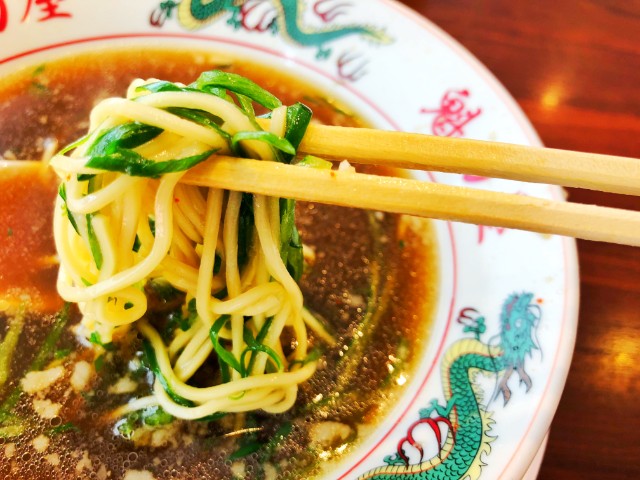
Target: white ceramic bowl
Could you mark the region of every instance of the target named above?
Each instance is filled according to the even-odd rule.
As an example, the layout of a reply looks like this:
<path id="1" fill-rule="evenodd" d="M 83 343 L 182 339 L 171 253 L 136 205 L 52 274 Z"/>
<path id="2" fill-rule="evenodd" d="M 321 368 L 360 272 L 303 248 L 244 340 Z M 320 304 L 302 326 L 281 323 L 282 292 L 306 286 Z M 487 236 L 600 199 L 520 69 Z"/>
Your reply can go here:
<path id="1" fill-rule="evenodd" d="M 400 401 L 356 450 L 334 466 L 329 478 L 461 478 L 514 479 L 523 477 L 541 448 L 561 394 L 571 358 L 577 322 L 578 283 L 575 243 L 568 239 L 479 226 L 436 222 L 440 264 L 439 293 L 435 322 L 414 377 Z M 389 0 L 352 1 L 332 0 L 285 1 L 250 0 L 235 8 L 232 1 L 196 1 L 169 2 L 158 0 L 66 1 L 32 2 L 0 0 L 0 76 L 63 55 L 112 47 L 154 45 L 211 49 L 286 69 L 328 91 L 379 128 L 527 144 L 540 144 L 533 129 L 509 94 L 479 62 L 435 26 L 404 7 Z M 559 188 L 468 176 L 419 173 L 423 180 L 558 199 L 563 197 Z M 520 342 L 508 334 L 524 322 L 530 324 L 523 332 L 534 340 L 535 348 L 518 363 L 504 354 Z M 481 373 L 470 376 L 475 390 L 464 389 L 459 377 L 450 378 L 452 362 L 466 360 Z M 456 431 L 455 439 L 437 455 L 432 424 L 445 430 L 449 421 Z M 454 416 L 466 408 L 476 408 L 485 420 L 481 427 Z M 493 367 L 476 363 L 479 350 L 490 346 Z M 424 459 L 435 453 L 432 464 L 421 463 L 418 448 L 410 445 L 410 434 L 425 448 Z M 500 321 L 519 308 L 521 317 Z M 477 329 L 481 316 L 487 331 Z M 504 402 L 507 389 L 512 393 L 508 402 Z M 535 476 L 536 464 L 528 471 Z"/>

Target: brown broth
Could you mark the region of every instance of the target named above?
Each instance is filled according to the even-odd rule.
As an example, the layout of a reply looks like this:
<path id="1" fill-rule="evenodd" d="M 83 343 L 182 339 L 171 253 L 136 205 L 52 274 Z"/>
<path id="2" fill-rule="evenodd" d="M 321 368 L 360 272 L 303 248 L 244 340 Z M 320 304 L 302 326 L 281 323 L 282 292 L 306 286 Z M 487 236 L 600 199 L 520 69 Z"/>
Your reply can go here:
<path id="1" fill-rule="evenodd" d="M 0 430 L 8 424 L 2 410 L 13 400 L 11 413 L 24 421 L 25 431 L 17 437 L 0 438 L 0 478 L 73 478 L 91 475 L 95 478 L 122 478 L 128 470 L 147 470 L 157 478 L 308 478 L 320 472 L 320 459 L 335 459 L 353 450 L 403 392 L 403 385 L 412 378 L 421 346 L 427 339 L 435 296 L 436 264 L 434 238 L 429 222 L 407 221 L 398 216 L 303 202 L 297 206 L 299 228 L 304 242 L 315 251 L 315 259 L 300 282 L 306 305 L 328 324 L 339 342 L 335 348 L 325 348 L 318 371 L 301 389 L 294 409 L 278 416 L 259 412 L 210 422 L 173 422 L 170 426 L 146 431 L 146 437 L 136 443 L 114 433 L 114 421 L 107 413 L 134 395 L 107 393 L 127 369 L 129 377 L 140 374 L 138 394 L 148 388 L 148 375 L 132 372 L 126 361 L 136 359 L 137 339 L 100 359 L 73 336 L 72 326 L 79 316 L 72 309 L 69 322 L 56 344 L 56 356 L 38 369 L 64 366 L 64 375 L 45 393 L 19 394 L 20 381 L 57 320 L 50 314 L 63 305 L 55 292 L 54 246 L 51 237 L 52 202 L 57 188 L 52 176 L 27 169 L 10 169 L 0 175 L 0 236 L 6 237 L 0 243 L 0 338 L 4 338 L 14 317 L 22 315 L 24 327 L 12 363 L 12 377 L 0 389 Z M 317 90 L 284 73 L 241 61 L 229 61 L 214 54 L 146 50 L 105 52 L 59 60 L 28 69 L 0 82 L 0 153 L 9 158 L 40 158 L 47 141 L 64 145 L 86 132 L 88 112 L 99 99 L 122 94 L 133 77 L 153 77 L 189 83 L 202 71 L 218 67 L 250 77 L 289 104 L 302 100 L 313 108 L 315 118 L 323 123 L 352 126 L 364 125 L 361 120 Z M 346 436 L 326 446 L 312 444 L 313 430 L 330 421 L 345 426 Z M 83 361 L 100 371 L 80 390 L 70 387 L 73 369 Z M 61 406 L 48 420 L 34 412 L 46 402 Z M 164 435 L 161 446 L 143 445 L 153 435 Z"/>

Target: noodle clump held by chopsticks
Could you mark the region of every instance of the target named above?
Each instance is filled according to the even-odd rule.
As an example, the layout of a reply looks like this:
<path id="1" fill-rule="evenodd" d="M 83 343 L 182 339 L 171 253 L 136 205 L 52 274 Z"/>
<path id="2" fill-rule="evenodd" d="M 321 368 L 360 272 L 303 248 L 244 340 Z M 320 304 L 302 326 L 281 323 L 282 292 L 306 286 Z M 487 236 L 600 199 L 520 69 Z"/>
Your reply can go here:
<path id="1" fill-rule="evenodd" d="M 277 414 L 290 408 L 296 400 L 298 385 L 313 374 L 317 365 L 310 352 L 306 327 L 314 329 L 319 337 L 331 342 L 331 337 L 304 307 L 298 283 L 303 267 L 302 246 L 294 221 L 294 201 L 182 184 L 180 180 L 186 171 L 216 153 L 291 163 L 312 114 L 302 103 L 286 107 L 275 97 L 242 76 L 210 70 L 189 86 L 157 80 L 134 80 L 125 98 L 110 98 L 97 105 L 91 113 L 89 134 L 54 156 L 50 163 L 62 180 L 54 217 L 55 244 L 61 261 L 57 287 L 64 300 L 77 303 L 83 316 L 79 331 L 94 343 L 106 344 L 135 328 L 142 336 L 145 359 L 154 374 L 153 395 L 131 401 L 120 413 L 158 405 L 171 415 L 185 419 L 199 419 L 223 412 L 241 412 L 259 409 Z M 184 292 L 179 326 L 166 335 L 147 317 L 149 284 Z M 198 388 L 187 383 L 207 361 L 219 367 L 217 383 Z M 254 103 L 265 107 L 271 120 L 268 132 L 261 129 L 254 114 Z"/>

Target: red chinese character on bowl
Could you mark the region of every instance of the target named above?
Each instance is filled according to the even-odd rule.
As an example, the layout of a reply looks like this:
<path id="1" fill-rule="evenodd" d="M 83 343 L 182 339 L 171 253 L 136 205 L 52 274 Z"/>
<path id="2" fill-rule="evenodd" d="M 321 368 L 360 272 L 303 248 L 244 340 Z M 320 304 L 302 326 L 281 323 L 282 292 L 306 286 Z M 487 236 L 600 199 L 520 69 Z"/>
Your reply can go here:
<path id="1" fill-rule="evenodd" d="M 64 0 L 28 0 L 24 15 L 23 14 L 22 23 L 30 16 L 34 4 L 39 10 L 40 15 L 37 19 L 38 22 L 43 22 L 55 18 L 68 18 L 72 17 L 71 13 L 61 10 L 61 2 Z"/>
<path id="2" fill-rule="evenodd" d="M 443 96 L 439 107 L 435 109 L 422 108 L 419 112 L 427 114 L 436 114 L 432 124 L 432 134 L 440 136 L 455 137 L 464 137 L 464 132 L 463 128 L 470 122 L 481 114 L 481 108 L 471 109 L 467 108 L 466 102 L 470 95 L 468 90 L 465 89 L 461 90 L 448 90 Z"/>

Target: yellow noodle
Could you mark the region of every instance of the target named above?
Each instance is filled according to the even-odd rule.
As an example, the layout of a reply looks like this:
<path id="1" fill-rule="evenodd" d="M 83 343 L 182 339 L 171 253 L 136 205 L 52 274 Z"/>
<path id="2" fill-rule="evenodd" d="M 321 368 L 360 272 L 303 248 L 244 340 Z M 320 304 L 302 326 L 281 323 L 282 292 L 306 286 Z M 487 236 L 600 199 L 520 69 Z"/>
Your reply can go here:
<path id="1" fill-rule="evenodd" d="M 230 298 L 238 296 L 241 292 L 241 284 L 237 261 L 238 248 L 238 219 L 242 198 L 242 194 L 238 192 L 230 192 L 228 198 L 223 231 L 223 241 L 225 248 L 227 292 Z M 245 347 L 243 336 L 243 328 L 244 320 L 242 316 L 237 314 L 231 314 L 232 349 L 231 351 L 236 360 L 240 361 L 240 356 Z M 233 370 L 232 377 L 237 380 L 239 377 L 239 372 Z"/>
<path id="2" fill-rule="evenodd" d="M 119 407 L 112 412 L 111 416 L 115 418 L 121 417 L 133 412 L 151 407 L 158 405 L 158 399 L 152 395 L 135 399 Z"/>
<path id="3" fill-rule="evenodd" d="M 181 184 L 177 184 L 175 193 L 178 200 L 176 204 L 177 210 L 181 214 L 175 216 L 179 218 L 181 227 L 190 239 L 197 243 L 202 243 L 204 236 L 204 220 L 206 212 L 206 207 L 200 212 L 194 205 L 200 197 L 197 193 L 198 189 Z M 217 235 L 214 239 L 216 241 Z"/>
<path id="4" fill-rule="evenodd" d="M 243 308 L 257 303 L 265 298 L 281 293 L 283 290 L 281 285 L 275 282 L 269 282 L 255 287 L 235 297 L 230 298 L 224 301 L 217 300 L 213 300 L 210 307 L 212 312 L 218 315 L 230 314 L 242 311 Z"/>
<path id="5" fill-rule="evenodd" d="M 282 413 L 288 410 L 292 407 L 295 402 L 297 394 L 298 389 L 297 384 L 290 386 L 284 390 L 285 394 L 284 398 L 280 401 L 276 403 L 262 407 L 264 411 L 275 414 Z"/>
<path id="6" fill-rule="evenodd" d="M 204 327 L 199 329 L 196 334 L 192 337 L 187 345 L 175 362 L 173 367 L 176 377 L 182 381 L 187 381 L 204 362 L 214 348 L 209 338 L 209 331 L 210 325 Z"/>
<path id="7" fill-rule="evenodd" d="M 287 107 L 283 105 L 272 110 L 271 121 L 269 128 L 269 131 L 281 137 L 285 136 L 286 126 Z"/>
<path id="8" fill-rule="evenodd" d="M 211 274 L 214 270 L 216 249 L 221 215 L 222 211 L 223 191 L 216 189 L 210 189 L 207 199 L 205 223 L 204 228 L 204 240 L 198 275 L 198 283 L 196 293 L 196 307 L 199 315 L 207 324 L 211 324 L 211 317 L 209 305 L 211 300 L 212 282 L 212 276 Z"/>
<path id="9" fill-rule="evenodd" d="M 154 390 L 158 403 L 162 406 L 164 410 L 173 415 L 180 418 L 191 419 L 196 419 L 211 415 L 220 412 L 243 412 L 257 409 L 276 402 L 282 398 L 283 394 L 279 391 L 274 391 L 270 389 L 255 389 L 250 393 L 246 394 L 242 402 L 233 400 L 226 398 L 216 398 L 195 407 L 186 407 L 179 405 L 172 401 L 162 387 L 156 383 Z"/>
<path id="10" fill-rule="evenodd" d="M 187 345 L 198 331 L 199 326 L 194 326 L 184 331 L 180 330 L 173 339 L 167 347 L 168 354 L 170 359 L 173 365 L 176 356 Z"/>
<path id="11" fill-rule="evenodd" d="M 204 237 L 206 209 L 206 197 L 203 198 L 200 188 L 187 186 L 183 184 L 179 184 L 177 187 L 178 191 L 177 195 L 184 198 L 184 200 L 178 204 L 179 209 L 183 211 L 184 215 L 188 218 L 201 237 Z M 209 192 L 208 188 L 204 192 Z"/>
<path id="12" fill-rule="evenodd" d="M 109 219 L 102 214 L 94 214 L 91 221 L 97 242 L 101 251 L 102 257 L 102 267 L 101 265 L 98 281 L 101 281 L 111 277 L 114 273 L 116 268 L 115 248 L 115 240 L 110 228 Z"/>
<path id="13" fill-rule="evenodd" d="M 141 103 L 119 98 L 111 98 L 103 101 L 92 110 L 90 120 L 91 126 L 99 124 L 108 116 L 119 116 L 157 127 L 223 150 L 226 150 L 226 141 L 215 131 L 178 117 L 162 110 L 145 105 Z"/>
<path id="14" fill-rule="evenodd" d="M 190 217 L 186 215 L 180 204 L 185 204 L 184 197 L 176 193 L 176 208 L 174 208 L 175 217 L 174 217 L 179 230 L 182 232 L 187 239 L 196 244 L 201 244 L 203 240 L 203 236 L 196 228 L 192 222 Z"/>
<path id="15" fill-rule="evenodd" d="M 95 281 L 92 277 L 97 275 L 89 271 L 89 263 L 93 261 L 89 255 L 85 255 L 85 249 L 75 249 L 78 237 L 70 223 L 66 220 L 61 197 L 56 197 L 55 212 L 53 219 L 54 231 L 54 240 L 62 268 L 59 269 L 58 284 L 63 277 L 67 277 L 77 284 L 82 282 L 80 272 L 87 274 L 86 280 Z"/>
<path id="16" fill-rule="evenodd" d="M 105 294 L 112 293 L 124 285 L 134 284 L 146 278 L 149 274 L 165 256 L 170 247 L 172 235 L 171 227 L 172 215 L 172 190 L 182 175 L 178 172 L 164 176 L 159 187 L 155 211 L 156 215 L 156 225 L 155 240 L 150 254 L 134 267 L 128 269 L 118 273 L 106 280 L 85 288 L 69 286 L 61 293 L 68 301 L 85 301 Z"/>
<path id="17" fill-rule="evenodd" d="M 273 240 L 276 245 L 280 245 L 280 198 L 266 197 L 268 215 L 271 228 L 271 235 Z"/>
<path id="18" fill-rule="evenodd" d="M 223 128 L 231 134 L 234 134 L 240 131 L 249 131 L 256 130 L 256 128 L 237 106 L 231 103 L 218 97 L 202 93 L 192 92 L 163 92 L 153 95 L 149 95 L 139 98 L 137 102 L 147 105 L 151 105 L 158 108 L 175 107 L 189 108 L 203 110 L 218 116 L 224 120 Z M 243 146 L 250 149 L 254 155 L 260 158 L 264 158 L 270 155 L 270 148 L 262 142 L 254 141 L 244 141 Z M 227 152 L 226 148 L 221 148 L 220 153 Z"/>
<path id="19" fill-rule="evenodd" d="M 194 248 L 193 242 L 188 238 L 182 229 L 178 228 L 177 222 L 174 223 L 172 246 L 170 250 L 170 255 L 193 267 L 197 267 L 200 260 L 197 253 Z M 175 208 L 173 212 L 176 212 Z"/>
<path id="20" fill-rule="evenodd" d="M 138 224 L 138 218 L 140 217 L 141 203 L 140 190 L 136 189 L 127 192 L 122 199 L 122 218 L 118 246 L 118 266 L 119 270 L 123 270 L 131 266 L 133 262 L 133 253 L 132 248 L 135 242 Z"/>
<path id="21" fill-rule="evenodd" d="M 307 326 L 313 331 L 315 335 L 322 339 L 325 342 L 330 345 L 334 345 L 335 341 L 334 337 L 329 333 L 321 322 L 305 308 L 303 308 L 302 313 L 302 318 Z"/>
<path id="22" fill-rule="evenodd" d="M 291 297 L 293 302 L 297 309 L 301 309 L 303 303 L 302 294 L 298 286 L 287 270 L 280 256 L 279 249 L 272 236 L 269 223 L 269 219 L 266 202 L 266 197 L 262 195 L 254 195 L 254 214 L 258 233 L 262 247 L 265 253 L 266 264 L 270 274 L 280 282 L 285 288 Z"/>
<path id="23" fill-rule="evenodd" d="M 99 193 L 91 193 L 84 196 L 74 195 L 75 191 L 67 189 L 67 205 L 70 210 L 77 214 L 85 214 L 97 211 L 124 195 L 126 192 L 136 188 L 136 184 L 141 181 L 135 177 L 121 176 L 121 177 L 100 190 Z"/>
<path id="24" fill-rule="evenodd" d="M 142 291 L 133 287 L 128 287 L 124 289 L 107 296 L 103 296 L 98 299 L 93 301 L 94 308 L 93 312 L 97 320 L 114 326 L 126 325 L 134 322 L 140 318 L 146 312 L 147 306 L 147 302 L 146 297 Z M 103 338 L 103 342 L 111 339 Z M 131 305 L 129 309 L 127 304 Z"/>
<path id="25" fill-rule="evenodd" d="M 96 331 L 105 342 L 134 325 L 154 350 L 158 368 L 152 396 L 137 399 L 115 410 L 120 415 L 158 404 L 170 414 L 186 419 L 196 419 L 219 412 L 243 412 L 260 409 L 273 413 L 284 412 L 294 404 L 299 384 L 309 378 L 317 368 L 315 362 L 305 363 L 308 347 L 307 326 L 326 342 L 334 340 L 303 306 L 302 292 L 288 271 L 280 253 L 280 199 L 179 184 L 182 173 L 166 173 L 158 179 L 139 177 L 87 167 L 93 143 L 111 128 L 132 121 L 157 127 L 163 131 L 133 150 L 146 161 L 164 162 L 191 157 L 213 150 L 225 154 L 230 152 L 225 135 L 261 129 L 255 121 L 231 101 L 213 95 L 195 92 L 150 92 L 137 88 L 154 80 L 135 80 L 129 88 L 126 99 L 108 99 L 97 105 L 91 113 L 89 138 L 70 155 L 55 155 L 50 162 L 65 184 L 66 203 L 57 198 L 53 231 L 61 265 L 58 277 L 58 290 L 66 300 L 77 302 L 83 316 L 80 331 L 87 335 Z M 147 304 L 144 284 L 151 279 L 168 283 L 185 297 L 182 314 L 190 324 L 175 329 L 166 339 L 145 319 Z M 235 360 L 229 382 L 200 389 L 186 383 L 214 353 L 211 328 L 222 317 L 226 322 L 216 333 Z M 238 236 L 243 198 L 252 202 L 254 228 L 242 232 L 251 238 L 248 257 L 238 264 Z M 170 106 L 207 112 L 221 119 L 222 136 L 216 129 L 182 118 L 167 110 Z M 259 140 L 242 140 L 243 154 L 267 161 L 277 160 L 273 147 Z M 287 107 L 273 109 L 269 131 L 281 137 L 286 131 Z M 246 334 L 259 339 L 266 351 L 247 351 Z M 175 403 L 175 394 L 191 402 L 194 407 Z M 92 175 L 90 182 L 77 175 Z M 165 391 L 164 380 L 173 393 Z"/>
<path id="26" fill-rule="evenodd" d="M 155 351 L 160 369 L 169 382 L 176 393 L 190 400 L 197 402 L 204 402 L 210 399 L 227 397 L 252 388 L 275 387 L 295 383 L 300 383 L 294 380 L 301 378 L 306 379 L 314 372 L 316 367 L 315 362 L 310 362 L 299 369 L 291 372 L 277 373 L 270 373 L 262 375 L 242 378 L 235 381 L 210 387 L 200 388 L 191 386 L 180 381 L 173 371 L 159 334 L 145 321 L 140 321 L 138 325 L 141 332 L 150 342 Z"/>

